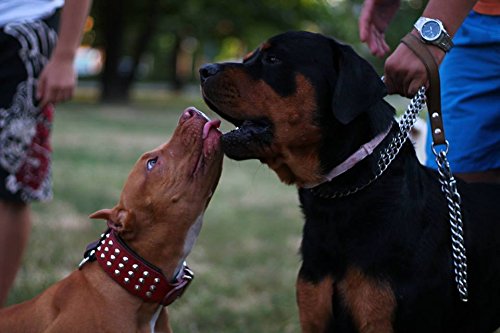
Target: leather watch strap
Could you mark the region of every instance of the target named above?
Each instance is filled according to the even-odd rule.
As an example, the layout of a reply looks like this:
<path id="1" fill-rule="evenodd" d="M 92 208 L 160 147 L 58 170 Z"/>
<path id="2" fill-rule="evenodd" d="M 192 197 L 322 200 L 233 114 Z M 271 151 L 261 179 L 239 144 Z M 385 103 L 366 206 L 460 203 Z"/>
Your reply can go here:
<path id="1" fill-rule="evenodd" d="M 440 83 L 439 73 L 437 64 L 433 56 L 424 44 L 416 36 L 409 32 L 401 41 L 405 45 L 414 52 L 417 57 L 421 60 L 426 68 L 429 80 L 429 87 L 426 92 L 427 100 L 427 105 L 431 127 L 432 132 L 433 144 L 438 145 L 445 144 L 446 142 L 442 118 L 441 108 Z"/>

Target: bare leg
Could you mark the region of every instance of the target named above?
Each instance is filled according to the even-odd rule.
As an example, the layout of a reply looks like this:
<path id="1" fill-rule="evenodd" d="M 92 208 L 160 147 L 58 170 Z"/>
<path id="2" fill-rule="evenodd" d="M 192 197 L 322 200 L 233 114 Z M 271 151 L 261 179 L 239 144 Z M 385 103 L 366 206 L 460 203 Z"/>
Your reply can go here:
<path id="1" fill-rule="evenodd" d="M 0 308 L 4 304 L 7 298 L 10 287 L 11 288 L 20 265 L 23 253 L 28 241 L 29 234 L 31 229 L 30 207 L 29 204 L 0 201 Z"/>
<path id="2" fill-rule="evenodd" d="M 486 171 L 482 172 L 470 173 L 457 173 L 456 176 L 461 179 L 471 183 L 474 182 L 498 183 L 500 183 L 500 169 L 493 169 Z"/>

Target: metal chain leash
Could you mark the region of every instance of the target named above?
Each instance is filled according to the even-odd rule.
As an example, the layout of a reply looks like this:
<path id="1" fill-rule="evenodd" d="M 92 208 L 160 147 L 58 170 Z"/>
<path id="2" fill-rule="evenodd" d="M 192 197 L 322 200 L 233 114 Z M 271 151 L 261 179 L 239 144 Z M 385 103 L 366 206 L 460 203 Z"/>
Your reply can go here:
<path id="1" fill-rule="evenodd" d="M 424 108 L 426 99 L 425 88 L 421 87 L 411 101 L 399 122 L 399 127 L 400 129 L 386 149 L 383 150 L 378 161 L 379 170 L 376 175 L 377 179 L 387 168 L 397 155 L 401 148 L 408 138 L 410 130 L 412 129 L 417 119 L 419 112 Z"/>
<path id="2" fill-rule="evenodd" d="M 455 277 L 459 294 L 460 300 L 464 302 L 468 301 L 467 264 L 462 217 L 461 212 L 461 198 L 458 192 L 455 179 L 452 174 L 449 163 L 447 159 L 447 153 L 449 145 L 447 141 L 444 149 L 438 152 L 433 142 L 432 146 L 432 150 L 435 156 L 438 167 L 439 179 L 442 191 L 445 195 L 448 206 L 450 220 L 452 247 L 452 253 Z M 374 176 L 364 185 L 343 191 L 338 191 L 331 194 L 325 194 L 315 188 L 310 189 L 314 194 L 325 199 L 331 199 L 343 197 L 353 194 L 367 187 L 381 176 L 395 158 L 406 141 L 420 111 L 424 108 L 426 100 L 425 88 L 421 87 L 410 102 L 405 112 L 399 122 L 399 131 L 393 138 L 389 144 L 380 154 L 379 160 L 377 161 L 378 169 Z"/>
<path id="3" fill-rule="evenodd" d="M 444 149 L 437 151 L 433 143 L 432 150 L 436 158 L 436 162 L 438 166 L 439 180 L 441 184 L 441 190 L 445 195 L 448 207 L 451 231 L 452 251 L 455 279 L 461 302 L 468 302 L 467 264 L 466 251 L 464 241 L 464 235 L 461 211 L 461 198 L 458 192 L 455 178 L 452 174 L 449 163 L 447 159 L 447 155 L 449 144 L 446 140 Z"/>

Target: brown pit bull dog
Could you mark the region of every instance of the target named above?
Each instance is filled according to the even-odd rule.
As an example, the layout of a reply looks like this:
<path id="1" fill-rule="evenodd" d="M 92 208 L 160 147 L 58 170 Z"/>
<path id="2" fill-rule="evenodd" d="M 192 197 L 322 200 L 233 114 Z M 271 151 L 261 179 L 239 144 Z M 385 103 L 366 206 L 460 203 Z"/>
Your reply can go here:
<path id="1" fill-rule="evenodd" d="M 118 204 L 113 209 L 102 209 L 89 217 L 107 220 L 108 229 L 98 241 L 88 247 L 80 268 L 33 299 L 0 311 L 0 333 L 30 332 L 86 332 L 171 332 L 165 307 L 180 296 L 192 278 L 192 274 L 185 265 L 185 259 L 191 250 L 200 231 L 204 212 L 218 183 L 221 173 L 223 155 L 220 148 L 219 120 L 210 120 L 195 108 L 188 108 L 183 112 L 178 125 L 170 141 L 141 156 L 132 170 L 125 184 Z"/>

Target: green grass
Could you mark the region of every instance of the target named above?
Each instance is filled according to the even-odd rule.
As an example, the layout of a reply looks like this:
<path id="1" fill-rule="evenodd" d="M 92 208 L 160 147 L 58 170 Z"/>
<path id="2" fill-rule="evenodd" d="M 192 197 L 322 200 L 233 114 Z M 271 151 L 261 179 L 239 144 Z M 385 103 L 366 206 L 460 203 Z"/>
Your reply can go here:
<path id="1" fill-rule="evenodd" d="M 295 279 L 299 264 L 298 252 L 302 225 L 295 189 L 281 184 L 272 172 L 255 161 L 237 162 L 226 159 L 220 184 L 205 215 L 204 228 L 188 261 L 197 278 L 183 297 L 168 308 L 174 332 L 299 332 L 295 300 Z M 96 239 L 105 228 L 104 221 L 90 221 L 87 216 L 98 209 L 112 207 L 117 201 L 123 184 L 132 166 L 141 153 L 157 146 L 168 139 L 181 113 L 186 106 L 194 105 L 203 110 L 208 110 L 200 99 L 175 96 L 152 99 L 147 96 L 137 96 L 139 103 L 123 106 L 109 106 L 80 101 L 58 107 L 53 132 L 53 154 L 54 201 L 34 204 L 34 224 L 28 248 L 14 288 L 9 296 L 8 304 L 18 303 L 34 296 L 76 268 L 87 243 Z"/>
<path id="2" fill-rule="evenodd" d="M 295 189 L 281 184 L 273 173 L 256 161 L 237 162 L 225 159 L 221 181 L 206 213 L 203 229 L 196 245 L 188 260 L 190 266 L 195 272 L 196 278 L 184 296 L 168 308 L 174 332 L 187 333 L 299 332 L 298 316 L 295 303 L 295 279 L 299 264 L 298 250 L 300 242 L 302 223 Z M 13 304 L 33 297 L 76 268 L 81 259 L 86 244 L 96 239 L 105 228 L 104 221 L 90 221 L 87 216 L 98 209 L 112 207 L 117 201 L 123 184 L 132 166 L 141 153 L 151 149 L 166 141 L 177 123 L 178 117 L 186 106 L 194 105 L 203 110 L 208 110 L 200 99 L 169 95 L 153 96 L 144 93 L 135 97 L 136 103 L 128 106 L 108 106 L 91 103 L 93 96 L 80 96 L 79 102 L 63 105 L 57 108 L 53 134 L 54 159 L 53 163 L 54 185 L 54 198 L 53 202 L 34 205 L 34 227 L 20 273 L 7 302 Z"/>

